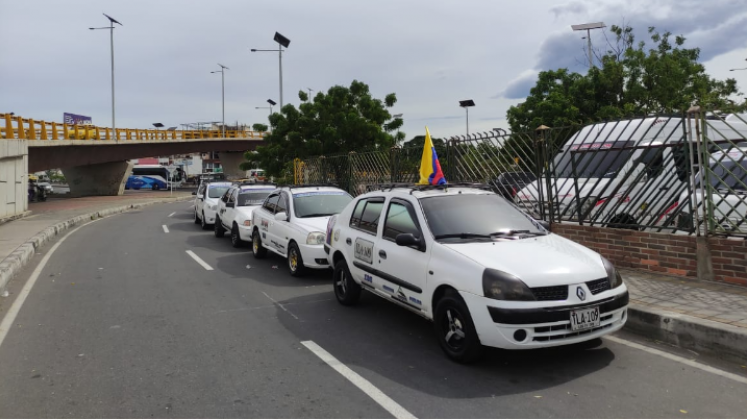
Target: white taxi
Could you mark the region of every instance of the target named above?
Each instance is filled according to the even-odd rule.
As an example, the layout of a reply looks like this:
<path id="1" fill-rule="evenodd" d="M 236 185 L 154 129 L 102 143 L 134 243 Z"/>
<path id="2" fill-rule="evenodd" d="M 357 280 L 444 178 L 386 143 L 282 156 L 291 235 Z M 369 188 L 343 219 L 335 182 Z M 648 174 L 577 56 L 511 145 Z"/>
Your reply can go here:
<path id="1" fill-rule="evenodd" d="M 330 216 L 339 213 L 352 200 L 352 196 L 340 188 L 325 186 L 299 186 L 280 188 L 271 193 L 260 208 L 253 211 L 252 222 L 252 251 L 255 258 L 263 258 L 269 250 L 287 259 L 288 268 L 292 276 L 302 276 L 308 268 L 317 269 L 329 268 L 329 264 L 323 247 L 327 223 Z"/>
<path id="2" fill-rule="evenodd" d="M 222 196 L 218 204 L 218 210 L 214 226 L 214 235 L 219 238 L 223 237 L 226 231 L 230 232 L 231 245 L 236 248 L 242 247 L 244 243 L 251 242 L 252 230 L 252 214 L 254 210 L 258 208 L 276 187 L 272 185 L 250 184 L 252 185 L 234 185 Z"/>
<path id="3" fill-rule="evenodd" d="M 191 193 L 196 196 L 194 203 L 194 224 L 200 224 L 202 228 L 206 230 L 210 228 L 213 224 L 217 215 L 218 203 L 223 194 L 230 188 L 231 182 L 205 182 L 200 185 L 197 192 Z"/>
<path id="4" fill-rule="evenodd" d="M 595 252 L 546 230 L 543 223 L 533 219 L 510 202 L 492 192 L 473 187 L 451 186 L 447 188 L 427 187 L 395 187 L 367 193 L 358 197 L 328 223 L 325 246 L 330 264 L 334 267 L 333 284 L 337 300 L 344 305 L 356 304 L 362 290 L 371 292 L 433 321 L 438 341 L 448 357 L 459 362 L 469 362 L 478 359 L 484 346 L 512 349 L 525 349 L 563 345 L 594 339 L 622 328 L 626 320 L 628 293 L 620 275 L 611 263 Z"/>

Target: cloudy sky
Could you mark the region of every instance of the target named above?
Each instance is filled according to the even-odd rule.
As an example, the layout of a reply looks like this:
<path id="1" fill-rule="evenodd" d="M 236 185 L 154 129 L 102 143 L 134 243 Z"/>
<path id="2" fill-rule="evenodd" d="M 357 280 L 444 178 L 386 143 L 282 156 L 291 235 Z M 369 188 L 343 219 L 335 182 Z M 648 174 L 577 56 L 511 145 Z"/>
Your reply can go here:
<path id="1" fill-rule="evenodd" d="M 688 37 L 686 46 L 702 48 L 701 60 L 714 78 L 736 77 L 742 91 L 747 93 L 747 71 L 729 72 L 731 68 L 747 67 L 747 0 L 582 1 L 512 0 L 250 0 L 130 0 L 126 1 L 88 0 L 0 0 L 0 112 L 14 112 L 25 117 L 61 122 L 63 111 L 91 116 L 96 125 L 111 126 L 109 32 L 87 30 L 92 26 L 108 26 L 104 11 L 124 24 L 115 30 L 117 127 L 146 128 L 156 121 L 171 126 L 200 121 L 221 120 L 221 84 L 218 63 L 226 65 L 226 121 L 244 123 L 266 122 L 268 110 L 254 107 L 265 106 L 268 97 L 279 103 L 277 53 L 250 53 L 250 48 L 277 48 L 272 36 L 277 30 L 292 41 L 283 57 L 284 101 L 298 105 L 299 89 L 327 90 L 332 85 L 347 85 L 355 79 L 368 83 L 377 98 L 394 91 L 399 99 L 391 113 L 403 113 L 408 138 L 423 133 L 425 124 L 436 137 L 460 134 L 465 131 L 465 116 L 457 101 L 471 98 L 477 103 L 470 113 L 470 131 L 483 131 L 506 126 L 505 111 L 527 95 L 538 71 L 563 67 L 583 73 L 587 68 L 583 34 L 572 32 L 570 25 L 601 21 L 609 25 L 625 22 L 637 29 L 642 40 L 649 25 Z M 605 40 L 601 30 L 591 36 L 596 47 L 603 47 Z"/>

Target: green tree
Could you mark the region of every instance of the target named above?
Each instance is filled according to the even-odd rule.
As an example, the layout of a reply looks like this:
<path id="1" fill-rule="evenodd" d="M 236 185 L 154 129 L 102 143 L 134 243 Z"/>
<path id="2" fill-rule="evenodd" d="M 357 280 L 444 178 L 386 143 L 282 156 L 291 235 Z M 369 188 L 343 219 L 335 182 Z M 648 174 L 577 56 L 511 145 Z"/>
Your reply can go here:
<path id="1" fill-rule="evenodd" d="M 542 71 L 525 102 L 507 110 L 507 119 L 513 131 L 532 131 L 542 125 L 557 127 L 588 123 L 601 120 L 655 114 L 681 113 L 695 103 L 708 109 L 729 112 L 744 110 L 746 106 L 734 104 L 728 97 L 739 94 L 735 79 L 718 80 L 711 78 L 699 62 L 700 48 L 684 48 L 685 38 L 681 36 L 672 37 L 670 31 L 660 34 L 652 26 L 648 31 L 653 47 L 647 49 L 644 42 L 635 43 L 632 28 L 612 25 L 611 31 L 615 36 L 615 45 L 610 44 L 607 52 L 598 59 L 601 66 L 592 68 L 585 76 L 563 69 Z"/>
<path id="2" fill-rule="evenodd" d="M 256 162 L 270 175 L 279 176 L 287 166 L 288 162 L 296 158 L 305 159 L 312 156 L 345 154 L 353 151 L 357 152 L 383 150 L 387 150 L 395 144 L 395 135 L 390 134 L 400 128 L 403 122 L 401 118 L 393 119 L 388 109 L 396 103 L 396 94 L 390 93 L 382 100 L 372 97 L 367 84 L 354 80 L 349 87 L 333 86 L 326 93 L 318 92 L 311 100 L 306 92 L 300 90 L 299 98 L 302 102 L 298 108 L 291 104 L 286 105 L 278 112 L 272 114 L 269 119 L 272 130 L 265 138 L 266 145 L 257 148 Z M 343 172 L 345 168 L 329 168 L 334 172 Z"/>

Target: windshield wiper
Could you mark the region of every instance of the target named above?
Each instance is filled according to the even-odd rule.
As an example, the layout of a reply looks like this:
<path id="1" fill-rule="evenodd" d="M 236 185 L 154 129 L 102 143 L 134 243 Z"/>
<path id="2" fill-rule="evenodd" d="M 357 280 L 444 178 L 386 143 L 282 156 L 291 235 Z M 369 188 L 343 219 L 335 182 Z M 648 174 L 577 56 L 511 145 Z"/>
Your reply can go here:
<path id="1" fill-rule="evenodd" d="M 310 214 L 302 216 L 300 217 L 302 218 L 319 217 L 323 217 L 330 216 L 333 214 L 325 213 L 313 213 L 315 214 Z"/>
<path id="2" fill-rule="evenodd" d="M 436 240 L 440 239 L 455 238 L 465 239 L 472 238 L 480 238 L 491 239 L 492 235 L 480 234 L 471 233 L 467 232 L 461 233 L 437 235 L 435 237 Z"/>

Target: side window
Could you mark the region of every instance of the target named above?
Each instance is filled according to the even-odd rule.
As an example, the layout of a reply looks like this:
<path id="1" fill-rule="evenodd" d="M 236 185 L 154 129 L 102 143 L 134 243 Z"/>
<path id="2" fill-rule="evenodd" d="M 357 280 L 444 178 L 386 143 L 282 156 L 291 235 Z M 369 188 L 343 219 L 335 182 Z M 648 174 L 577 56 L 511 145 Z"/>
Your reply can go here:
<path id="1" fill-rule="evenodd" d="M 228 202 L 233 203 L 235 203 L 239 190 L 238 188 L 230 190 L 229 189 L 228 196 Z"/>
<path id="2" fill-rule="evenodd" d="M 205 189 L 205 184 L 202 184 L 198 190 L 197 196 L 198 195 L 204 195 Z"/>
<path id="3" fill-rule="evenodd" d="M 352 215 L 350 222 L 350 227 L 358 227 L 360 224 L 362 214 L 367 200 L 363 199 L 358 201 Z"/>
<path id="4" fill-rule="evenodd" d="M 233 189 L 230 189 L 226 191 L 221 198 L 221 201 L 225 203 L 226 202 L 230 202 L 230 197 L 232 190 Z"/>
<path id="5" fill-rule="evenodd" d="M 262 207 L 271 213 L 274 213 L 278 201 L 279 195 L 280 194 L 273 194 L 269 196 L 265 202 Z"/>
<path id="6" fill-rule="evenodd" d="M 644 170 L 647 176 L 647 179 L 651 179 L 659 176 L 663 172 L 664 166 L 664 161 L 663 156 L 664 148 L 657 147 L 646 150 L 644 152 L 641 156 L 640 160 L 645 166 Z"/>
<path id="7" fill-rule="evenodd" d="M 391 201 L 387 212 L 387 216 L 384 228 L 383 238 L 388 240 L 395 241 L 397 235 L 404 233 L 411 233 L 417 237 L 422 236 L 411 205 L 410 204 L 398 200 Z"/>
<path id="8" fill-rule="evenodd" d="M 278 203 L 276 207 L 276 213 L 285 212 L 287 213 L 287 206 L 288 208 L 287 201 L 287 194 L 285 193 L 281 193 Z"/>
<path id="9" fill-rule="evenodd" d="M 383 207 L 384 202 L 383 198 L 367 199 L 358 227 L 358 229 L 377 235 L 378 226 Z"/>

